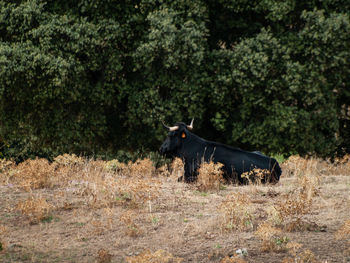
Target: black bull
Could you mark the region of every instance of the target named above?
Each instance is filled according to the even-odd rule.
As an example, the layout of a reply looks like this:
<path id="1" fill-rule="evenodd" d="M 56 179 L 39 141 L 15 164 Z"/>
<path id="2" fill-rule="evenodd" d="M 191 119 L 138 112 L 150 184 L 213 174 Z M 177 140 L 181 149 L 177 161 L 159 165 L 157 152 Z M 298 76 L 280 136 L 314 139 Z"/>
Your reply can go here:
<path id="1" fill-rule="evenodd" d="M 247 181 L 241 177 L 242 173 L 249 172 L 256 168 L 265 169 L 269 171 L 269 175 L 263 178 L 262 182 L 267 182 L 276 183 L 280 178 L 282 171 L 277 161 L 273 158 L 266 156 L 259 152 L 250 152 L 228 146 L 220 143 L 208 141 L 193 134 L 188 130 L 192 130 L 193 124 L 192 120 L 191 125 L 187 125 L 181 122 L 172 127 L 169 127 L 163 124 L 169 131 L 168 136 L 160 148 L 160 153 L 170 157 L 180 157 L 184 162 L 184 178 L 186 182 L 192 182 L 196 180 L 197 175 L 197 171 L 201 163 L 213 161 L 215 163 L 223 163 L 223 175 L 226 180 L 231 181 L 237 181 L 240 183 L 244 183 Z"/>

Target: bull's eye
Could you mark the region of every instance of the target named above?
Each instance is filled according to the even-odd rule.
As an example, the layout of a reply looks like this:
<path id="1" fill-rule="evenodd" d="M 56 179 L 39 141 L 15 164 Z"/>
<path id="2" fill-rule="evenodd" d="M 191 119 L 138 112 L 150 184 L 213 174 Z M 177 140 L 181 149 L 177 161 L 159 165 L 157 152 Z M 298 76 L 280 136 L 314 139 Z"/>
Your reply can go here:
<path id="1" fill-rule="evenodd" d="M 183 132 L 182 131 L 181 138 L 186 138 L 186 134 L 187 133 Z"/>

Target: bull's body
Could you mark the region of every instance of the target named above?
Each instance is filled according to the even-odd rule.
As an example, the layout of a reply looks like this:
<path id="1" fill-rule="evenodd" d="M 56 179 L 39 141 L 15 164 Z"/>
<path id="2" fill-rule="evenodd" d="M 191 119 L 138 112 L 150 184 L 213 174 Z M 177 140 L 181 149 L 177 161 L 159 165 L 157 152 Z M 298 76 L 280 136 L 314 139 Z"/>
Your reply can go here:
<path id="1" fill-rule="evenodd" d="M 277 161 L 273 158 L 266 156 L 259 152 L 250 152 L 235 148 L 219 143 L 206 140 L 197 136 L 189 131 L 187 126 L 183 123 L 177 123 L 178 130 L 168 132 L 168 137 L 161 147 L 160 151 L 165 154 L 183 159 L 185 166 L 184 178 L 186 182 L 191 182 L 195 180 L 197 176 L 197 171 L 201 163 L 213 161 L 215 163 L 222 163 L 223 167 L 224 177 L 229 181 L 237 181 L 240 183 L 244 183 L 244 179 L 241 177 L 242 173 L 249 172 L 256 168 L 269 170 L 270 174 L 269 178 L 264 178 L 262 182 L 277 182 L 279 179 L 282 171 Z"/>

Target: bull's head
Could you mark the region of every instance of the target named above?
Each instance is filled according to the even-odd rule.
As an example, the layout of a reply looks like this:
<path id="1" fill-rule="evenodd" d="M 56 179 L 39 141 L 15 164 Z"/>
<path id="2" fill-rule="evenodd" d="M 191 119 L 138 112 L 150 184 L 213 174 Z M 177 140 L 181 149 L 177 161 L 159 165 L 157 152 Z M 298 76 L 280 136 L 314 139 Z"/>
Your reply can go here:
<path id="1" fill-rule="evenodd" d="M 187 124 L 180 122 L 175 124 L 177 125 L 170 127 L 166 125 L 163 122 L 163 126 L 168 130 L 168 135 L 166 139 L 163 143 L 160 148 L 160 153 L 169 156 L 173 157 L 175 156 L 179 156 L 181 153 L 182 146 L 189 134 L 189 130 L 193 130 L 193 122 L 193 118 L 190 125 L 185 125 Z"/>

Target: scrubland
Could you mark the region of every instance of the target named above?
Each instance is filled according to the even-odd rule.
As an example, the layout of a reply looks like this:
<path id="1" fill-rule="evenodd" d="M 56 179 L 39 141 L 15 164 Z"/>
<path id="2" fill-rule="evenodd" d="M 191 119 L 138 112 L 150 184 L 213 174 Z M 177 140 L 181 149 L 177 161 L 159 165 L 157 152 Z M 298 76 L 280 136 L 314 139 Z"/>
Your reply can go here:
<path id="1" fill-rule="evenodd" d="M 51 163 L 44 159 L 28 160 L 17 165 L 10 160 L 0 160 L 0 262 L 7 262 L 145 262 L 165 263 L 176 262 L 216 262 L 220 263 L 273 262 L 285 263 L 350 262 L 350 156 L 332 162 L 312 158 L 306 159 L 294 155 L 282 164 L 283 175 L 277 184 L 260 184 L 259 175 L 261 171 L 254 172 L 255 178 L 246 175 L 252 182 L 248 185 L 231 185 L 221 180 L 220 165 L 206 164 L 201 167 L 198 182 L 194 184 L 177 183 L 177 178 L 183 174 L 181 160 L 175 159 L 171 165 L 156 168 L 149 159 L 138 160 L 134 163 L 123 164 L 115 160 L 109 161 L 93 160 L 66 154 L 58 157 Z"/>

